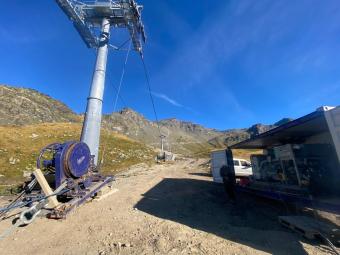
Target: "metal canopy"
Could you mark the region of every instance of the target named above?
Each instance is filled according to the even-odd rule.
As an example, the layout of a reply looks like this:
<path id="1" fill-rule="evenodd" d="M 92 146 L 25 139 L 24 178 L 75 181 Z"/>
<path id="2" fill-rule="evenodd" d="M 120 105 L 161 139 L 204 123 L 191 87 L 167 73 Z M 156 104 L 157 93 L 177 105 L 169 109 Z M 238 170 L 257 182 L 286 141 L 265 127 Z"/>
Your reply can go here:
<path id="1" fill-rule="evenodd" d="M 143 7 L 135 2 L 135 0 L 121 0 L 117 1 L 107 0 L 88 1 L 84 0 L 83 1 L 73 0 L 55 0 L 60 7 L 71 20 L 81 37 L 89 48 L 97 48 L 99 45 L 99 39 L 95 32 L 102 25 L 102 21 L 104 18 L 108 20 L 112 27 L 128 28 L 134 48 L 138 52 L 142 52 L 142 40 L 145 44 L 146 39 L 144 27 L 141 18 L 141 11 Z"/>
<path id="2" fill-rule="evenodd" d="M 249 139 L 231 146 L 229 147 L 232 149 L 264 149 L 270 147 L 277 146 L 289 143 L 298 143 L 302 142 L 307 138 L 327 131 L 328 128 L 324 113 L 323 111 L 316 111 L 309 114 L 298 119 L 292 121 L 273 129 Z"/>

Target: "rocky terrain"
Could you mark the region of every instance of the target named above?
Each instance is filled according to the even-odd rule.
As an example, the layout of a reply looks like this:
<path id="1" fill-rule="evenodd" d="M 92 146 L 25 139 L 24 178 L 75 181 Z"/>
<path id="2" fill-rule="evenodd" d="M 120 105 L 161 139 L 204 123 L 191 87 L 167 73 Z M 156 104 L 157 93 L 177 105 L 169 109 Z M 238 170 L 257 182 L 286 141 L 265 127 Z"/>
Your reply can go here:
<path id="1" fill-rule="evenodd" d="M 70 109 L 64 104 L 59 101 L 32 89 L 18 88 L 4 85 L 0 85 L 0 125 L 22 125 L 49 122 L 74 122 L 79 121 L 79 117 Z"/>
<path id="2" fill-rule="evenodd" d="M 165 148 L 182 154 L 189 155 L 204 153 L 213 149 L 223 148 L 223 147 L 234 144 L 249 138 L 267 131 L 278 126 L 291 121 L 291 119 L 285 118 L 272 125 L 256 124 L 249 128 L 241 129 L 232 129 L 224 131 L 203 127 L 202 125 L 197 124 L 187 121 L 182 121 L 174 118 L 161 120 L 159 122 L 161 133 L 166 136 L 165 143 Z M 129 108 L 126 108 L 118 112 L 115 112 L 109 115 L 104 115 L 103 120 L 103 126 L 108 129 L 116 131 L 135 139 L 153 146 L 159 146 L 159 133 L 157 125 L 155 122 L 147 120 L 144 116 Z"/>
<path id="3" fill-rule="evenodd" d="M 290 120 L 283 120 L 273 125 L 256 124 L 248 129 L 237 129 L 222 131 L 207 128 L 190 122 L 170 119 L 160 121 L 161 132 L 168 136 L 168 146 L 184 154 L 189 153 L 198 157 L 192 158 L 179 156 L 175 162 L 160 164 L 152 164 L 155 154 L 154 149 L 149 145 L 158 146 L 158 126 L 130 108 L 124 110 L 104 116 L 103 120 L 99 159 L 101 171 L 107 174 L 114 173 L 117 178 L 113 185 L 113 193 L 101 200 L 90 201 L 77 209 L 64 220 L 59 221 L 46 219 L 43 214 L 28 226 L 13 227 L 13 221 L 20 211 L 13 211 L 0 221 L 0 232 L 7 235 L 4 239 L 0 238 L 0 254 L 123 254 L 330 254 L 329 248 L 317 242 L 310 242 L 289 230 L 280 226 L 277 219 L 279 215 L 291 214 L 290 209 L 281 203 L 271 203 L 245 195 L 237 194 L 237 204 L 230 203 L 226 198 L 222 185 L 213 183 L 209 170 L 209 161 L 201 157 L 204 152 L 243 140 Z M 33 90 L 0 86 L 0 194 L 8 190 L 10 186 L 19 182 L 35 168 L 35 160 L 41 148 L 47 144 L 57 141 L 79 140 L 81 128 L 81 118 L 66 106 L 48 96 Z M 8 197 L 0 197 L 0 207 L 9 203 Z"/>
<path id="4" fill-rule="evenodd" d="M 221 148 L 236 143 L 253 136 L 257 135 L 286 122 L 291 119 L 284 119 L 272 125 L 256 124 L 249 128 L 241 129 L 234 129 L 222 131 L 204 127 L 201 125 L 172 118 L 159 121 L 161 133 L 167 137 L 165 140 L 165 149 L 186 155 L 197 155 L 206 154 L 213 149 Z M 2 85 L 0 85 L 0 125 L 21 125 L 56 122 L 81 122 L 83 119 L 64 104 L 48 96 L 31 89 L 18 88 Z M 158 127 L 156 123 L 147 119 L 142 115 L 132 109 L 126 108 L 118 112 L 114 112 L 103 116 L 103 121 L 102 125 L 105 129 L 118 132 L 138 141 L 142 142 L 155 147 L 159 147 L 160 141 Z"/>
<path id="5" fill-rule="evenodd" d="M 209 144 L 208 141 L 213 138 L 222 134 L 222 132 L 207 128 L 200 125 L 184 121 L 180 121 L 176 119 L 167 119 L 159 121 L 159 126 L 162 134 L 166 136 L 165 143 L 165 149 L 184 154 L 191 154 L 201 152 L 203 149 L 210 150 L 217 147 L 213 144 Z M 115 112 L 109 115 L 104 115 L 103 122 L 103 126 L 108 129 L 123 133 L 125 135 L 137 140 L 159 148 L 159 143 L 160 143 L 158 126 L 155 122 L 147 120 L 145 117 L 131 109 L 125 108 L 119 112 Z"/>
<path id="6" fill-rule="evenodd" d="M 293 120 L 294 119 L 288 118 L 284 118 L 279 121 L 271 125 L 264 125 L 259 123 L 254 125 L 249 128 L 248 128 L 246 132 L 248 133 L 250 137 L 253 137 L 260 134 L 268 131 L 269 130 L 279 126 L 287 123 Z"/>
<path id="7" fill-rule="evenodd" d="M 252 197 L 239 195 L 237 204 L 233 205 L 228 201 L 222 185 L 214 183 L 208 173 L 207 160 L 183 159 L 177 161 L 173 164 L 159 164 L 149 167 L 142 164 L 116 175 L 117 179 L 113 186 L 115 193 L 99 201 L 92 201 L 83 205 L 64 220 L 49 220 L 45 218 L 38 218 L 31 224 L 25 227 L 14 228 L 12 232 L 4 239 L 0 241 L 0 254 L 12 255 L 21 254 L 33 255 L 58 254 L 73 255 L 84 254 L 91 255 L 170 254 L 174 255 L 183 254 L 243 254 L 248 255 L 280 254 L 284 255 L 293 254 L 299 255 L 312 254 L 331 254 L 331 250 L 318 242 L 311 242 L 279 224 L 277 216 L 292 213 L 281 203 L 273 203 Z M 11 216 L 0 222 L 0 233 L 9 228 L 15 215 Z M 9 202 L 0 199 L 0 204 Z"/>

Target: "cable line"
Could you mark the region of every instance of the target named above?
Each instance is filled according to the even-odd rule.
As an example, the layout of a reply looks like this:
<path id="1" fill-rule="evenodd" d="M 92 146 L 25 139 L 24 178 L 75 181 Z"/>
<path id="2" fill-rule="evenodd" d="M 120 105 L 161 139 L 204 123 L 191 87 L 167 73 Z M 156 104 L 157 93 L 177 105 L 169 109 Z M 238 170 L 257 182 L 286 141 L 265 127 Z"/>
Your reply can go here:
<path id="1" fill-rule="evenodd" d="M 119 97 L 119 98 L 123 105 L 123 107 L 127 107 L 127 105 L 128 105 L 124 99 L 119 93 L 118 90 L 118 89 L 113 83 L 111 80 L 110 76 L 108 74 L 106 77 L 108 83 L 111 84 L 112 84 L 113 89 L 118 93 L 116 94 L 119 94 Z M 116 50 L 123 50 L 122 47 L 126 45 L 129 41 L 131 41 L 130 37 L 128 40 L 124 41 L 121 45 L 117 47 L 110 44 L 111 45 L 109 45 L 111 49 Z"/>
<path id="2" fill-rule="evenodd" d="M 120 79 L 120 80 L 117 93 L 114 105 L 114 113 L 116 110 L 116 108 L 118 100 L 120 93 L 123 80 L 125 73 L 125 71 L 129 55 L 131 48 L 132 42 L 130 41 L 129 47 L 126 55 L 124 64 L 122 72 Z"/>
<path id="3" fill-rule="evenodd" d="M 153 97 L 151 88 L 149 75 L 144 59 L 144 57 L 141 51 L 140 54 L 141 60 L 143 64 L 144 72 L 148 89 L 152 105 L 156 121 L 157 127 L 158 127 L 159 135 L 162 136 L 161 132 L 158 118 L 157 114 Z"/>
<path id="4" fill-rule="evenodd" d="M 113 112 L 115 112 L 118 101 L 120 98 L 125 108 L 127 105 L 120 94 L 121 89 L 127 63 L 129 55 L 131 48 L 132 43 L 131 39 L 127 39 L 122 45 L 118 47 L 112 46 L 114 45 L 108 45 L 115 50 L 121 50 L 121 49 L 124 45 L 130 41 L 130 42 L 125 59 L 121 76 L 118 88 L 112 83 L 112 87 L 116 90 L 116 97 L 115 99 Z M 98 166 L 99 168 L 103 165 L 104 161 L 105 149 L 105 144 L 103 145 L 102 156 L 100 162 Z M 102 122 L 101 125 L 103 124 Z"/>
<path id="5" fill-rule="evenodd" d="M 123 104 L 123 108 L 126 108 L 128 105 L 125 100 L 120 94 L 119 97 L 119 98 L 122 104 Z M 113 87 L 117 94 L 118 94 L 118 90 L 113 84 L 112 88 Z M 111 85 L 110 79 L 108 79 L 108 80 Z"/>

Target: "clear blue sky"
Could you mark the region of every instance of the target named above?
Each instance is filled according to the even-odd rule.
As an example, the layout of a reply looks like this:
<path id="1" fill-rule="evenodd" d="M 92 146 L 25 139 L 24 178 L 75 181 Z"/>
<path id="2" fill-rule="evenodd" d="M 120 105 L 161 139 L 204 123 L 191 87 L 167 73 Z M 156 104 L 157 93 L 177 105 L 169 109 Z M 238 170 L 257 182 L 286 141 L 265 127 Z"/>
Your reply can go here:
<path id="1" fill-rule="evenodd" d="M 279 0 L 218 0 L 214 1 L 202 0 L 191 1 L 187 0 L 139 0 L 144 6 L 143 17 L 149 41 L 145 47 L 145 57 L 150 72 L 157 110 L 160 118 L 174 117 L 199 123 L 209 127 L 223 129 L 245 127 L 258 122 L 272 123 L 283 117 L 298 117 L 314 110 L 321 105 L 339 105 L 340 98 L 340 5 L 338 0 L 299 0 L 295 1 Z M 93 50 L 87 49 L 70 22 L 52 0 L 10 0 L 0 8 L 0 83 L 33 88 L 60 100 L 79 113 L 84 111 L 93 69 L 95 54 Z M 144 114 L 147 118 L 154 119 L 151 105 L 147 92 L 139 56 L 135 53 L 130 56 L 122 91 L 122 95 L 127 105 Z M 117 86 L 122 69 L 125 52 L 111 52 L 109 59 L 104 106 L 104 113 L 112 112 L 114 103 L 115 93 L 113 86 Z M 112 37 L 114 43 L 123 42 L 128 36 L 121 32 L 115 32 Z M 120 102 L 119 108 L 125 106 Z"/>

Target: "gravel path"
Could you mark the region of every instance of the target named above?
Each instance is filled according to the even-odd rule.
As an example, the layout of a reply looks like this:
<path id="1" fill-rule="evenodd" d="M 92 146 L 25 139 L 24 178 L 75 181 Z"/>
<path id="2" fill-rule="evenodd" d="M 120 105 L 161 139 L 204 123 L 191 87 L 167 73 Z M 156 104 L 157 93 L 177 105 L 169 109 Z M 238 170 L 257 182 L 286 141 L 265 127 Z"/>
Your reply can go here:
<path id="1" fill-rule="evenodd" d="M 0 241 L 0 254 L 50 254 L 160 254 L 329 254 L 327 247 L 310 243 L 288 230 L 281 227 L 278 223 L 277 216 L 283 213 L 284 208 L 278 205 L 273 206 L 263 201 L 256 201 L 247 197 L 241 197 L 236 205 L 231 205 L 225 197 L 223 187 L 212 182 L 207 173 L 207 167 L 203 160 L 184 159 L 173 164 L 156 165 L 151 167 L 139 165 L 119 175 L 114 186 L 119 191 L 99 201 L 92 201 L 79 208 L 65 220 L 58 221 L 39 218 L 33 224 L 18 229 L 4 240 Z M 10 225 L 10 220 L 0 222 L 0 233 Z"/>

